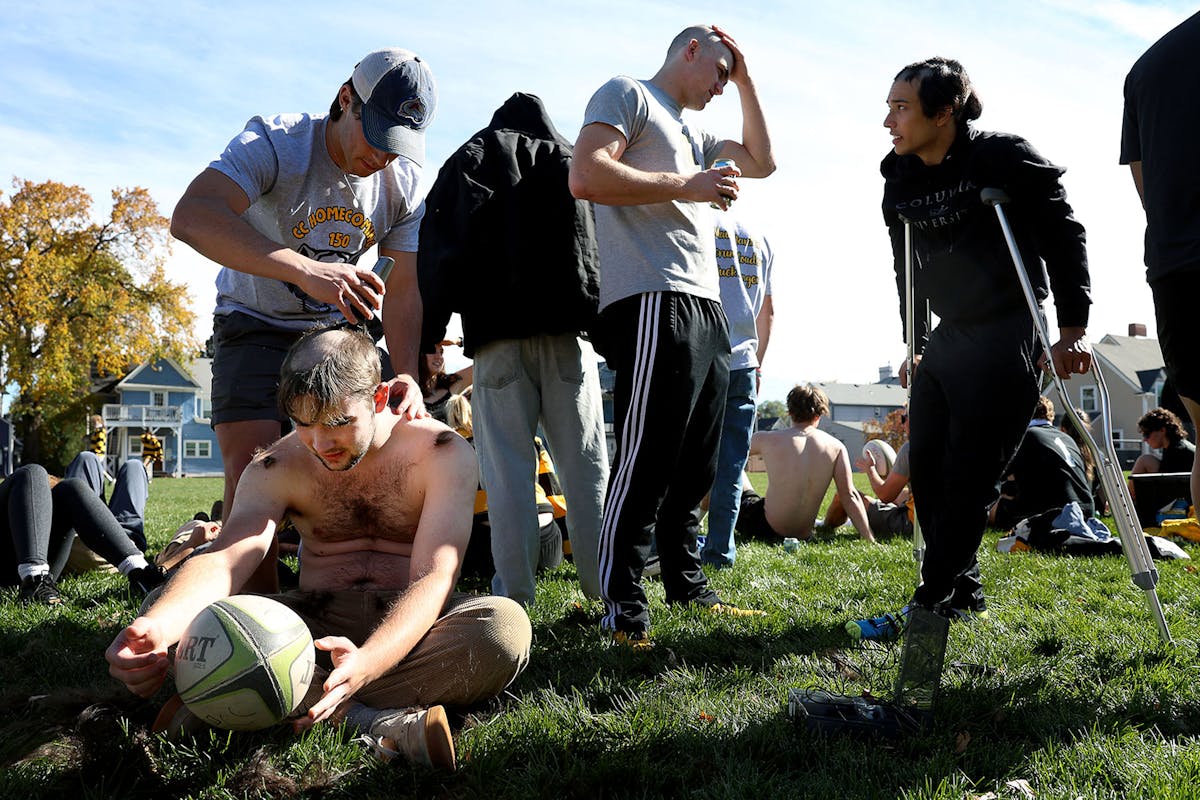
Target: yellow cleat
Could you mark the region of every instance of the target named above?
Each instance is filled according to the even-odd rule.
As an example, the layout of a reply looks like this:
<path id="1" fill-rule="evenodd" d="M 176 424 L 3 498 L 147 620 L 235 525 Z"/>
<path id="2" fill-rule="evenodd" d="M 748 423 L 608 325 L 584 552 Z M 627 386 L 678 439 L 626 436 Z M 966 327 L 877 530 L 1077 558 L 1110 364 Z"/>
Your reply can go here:
<path id="1" fill-rule="evenodd" d="M 747 617 L 763 617 L 767 616 L 766 611 L 751 609 L 744 609 L 723 603 L 717 603 L 709 607 L 709 612 L 713 614 L 723 615 L 742 618 Z"/>

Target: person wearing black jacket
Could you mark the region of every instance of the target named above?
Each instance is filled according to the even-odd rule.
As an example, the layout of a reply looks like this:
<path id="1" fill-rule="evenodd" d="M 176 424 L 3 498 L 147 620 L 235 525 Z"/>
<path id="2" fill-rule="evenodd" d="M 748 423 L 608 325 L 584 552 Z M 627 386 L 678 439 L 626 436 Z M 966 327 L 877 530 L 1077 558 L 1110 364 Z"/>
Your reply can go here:
<path id="1" fill-rule="evenodd" d="M 424 310 L 423 353 L 443 339 L 451 312 L 461 313 L 464 354 L 474 359 L 473 414 L 482 481 L 488 495 L 496 573 L 492 591 L 531 605 L 539 554 L 538 513 L 529 485 L 538 472 L 533 442 L 540 421 L 563 484 L 574 558 L 583 591 L 592 598 L 600 595 L 598 554 L 601 513 L 609 473 L 597 360 L 586 333 L 598 314 L 599 274 L 591 205 L 570 195 L 567 179 L 573 149 L 554 127 L 539 98 L 518 91 L 497 110 L 488 126 L 474 135 L 446 161 L 428 195 L 420 235 L 418 275 Z"/>
<path id="2" fill-rule="evenodd" d="M 1054 509 L 1059 509 L 1072 502 L 1077 503 L 1085 518 L 1094 516 L 1095 508 L 1087 461 L 1073 438 L 1053 425 L 1054 405 L 1048 397 L 1040 396 L 1034 415 L 1011 462 L 1006 468 L 999 499 L 989 512 L 989 522 L 995 527 L 1008 529 L 1023 519 Z"/>
<path id="3" fill-rule="evenodd" d="M 936 57 L 907 66 L 896 76 L 887 100 L 889 110 L 884 122 L 892 136 L 894 149 L 881 163 L 885 181 L 883 211 L 891 238 L 903 321 L 905 275 L 904 222 L 913 224 L 915 259 L 915 352 L 911 401 L 911 481 L 927 550 L 913 603 L 949 615 L 985 611 L 976 555 L 987 521 L 987 507 L 997 498 L 996 483 L 1017 448 L 1039 395 L 1036 373 L 1040 356 L 1035 329 L 995 214 L 980 198 L 980 190 L 991 186 L 1006 191 L 1012 200 L 1006 207 L 1038 301 L 1053 289 L 1061 338 L 1051 351 L 1055 369 L 1064 377 L 1089 370 L 1092 359 L 1085 332 L 1091 298 L 1083 229 L 1074 218 L 1060 181 L 1063 170 L 1047 161 L 1019 136 L 979 131 L 971 125 L 983 108 L 960 62 Z M 925 302 L 941 322 L 932 332 L 926 328 Z M 907 386 L 910 365 L 905 364 L 900 377 Z"/>

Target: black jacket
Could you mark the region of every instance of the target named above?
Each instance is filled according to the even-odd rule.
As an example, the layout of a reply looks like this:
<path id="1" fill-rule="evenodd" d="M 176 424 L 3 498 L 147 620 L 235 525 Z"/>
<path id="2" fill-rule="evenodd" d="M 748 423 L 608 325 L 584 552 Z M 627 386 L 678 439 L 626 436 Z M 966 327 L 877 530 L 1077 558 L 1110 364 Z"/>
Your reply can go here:
<path id="1" fill-rule="evenodd" d="M 918 309 L 925 298 L 940 319 L 953 322 L 979 321 L 1019 312 L 1027 307 L 994 209 L 981 202 L 980 191 L 985 188 L 1005 189 L 1012 201 L 1004 205 L 1038 301 L 1044 301 L 1052 287 L 1059 327 L 1086 326 L 1091 298 L 1084 229 L 1074 218 L 1059 178 L 1065 170 L 1047 161 L 1020 137 L 962 127 L 943 162 L 927 167 L 917 156 L 889 153 L 880 166 L 885 182 L 883 213 L 891 235 L 902 322 L 904 318 L 904 219 L 913 221 L 916 264 L 914 279 Z M 915 320 L 916 352 L 921 353 L 927 334 L 923 312 Z"/>
<path id="2" fill-rule="evenodd" d="M 595 319 L 598 305 L 599 272 L 591 205 L 573 198 L 567 185 L 572 145 L 557 132 L 538 97 L 518 91 L 496 111 L 489 126 L 475 134 L 446 161 L 428 195 L 420 233 L 418 276 L 424 311 L 422 353 L 442 339 L 451 313 L 461 313 L 466 356 L 493 340 L 569 332 L 586 332 Z"/>

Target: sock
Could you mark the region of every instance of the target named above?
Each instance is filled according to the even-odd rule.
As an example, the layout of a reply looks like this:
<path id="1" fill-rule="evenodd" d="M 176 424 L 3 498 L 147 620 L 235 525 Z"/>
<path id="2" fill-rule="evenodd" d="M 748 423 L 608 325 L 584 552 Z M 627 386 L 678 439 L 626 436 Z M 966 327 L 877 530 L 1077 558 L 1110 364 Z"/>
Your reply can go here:
<path id="1" fill-rule="evenodd" d="M 29 578 L 44 575 L 48 575 L 50 571 L 48 563 L 30 562 L 23 562 L 17 566 L 17 570 L 20 577 L 23 581 Z"/>
<path id="2" fill-rule="evenodd" d="M 126 557 L 118 566 L 119 571 L 124 575 L 127 576 L 134 571 L 148 566 L 148 562 L 142 553 Z"/>

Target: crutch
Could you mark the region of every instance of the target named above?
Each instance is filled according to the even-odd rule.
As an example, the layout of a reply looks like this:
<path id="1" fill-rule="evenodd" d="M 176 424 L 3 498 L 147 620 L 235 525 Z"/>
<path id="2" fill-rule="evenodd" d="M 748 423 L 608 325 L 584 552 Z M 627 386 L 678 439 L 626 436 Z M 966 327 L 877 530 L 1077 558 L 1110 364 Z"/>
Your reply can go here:
<path id="1" fill-rule="evenodd" d="M 911 221 L 904 218 L 905 254 L 905 318 L 907 349 L 907 401 L 911 401 L 914 371 L 915 347 L 915 328 L 914 317 L 915 307 L 914 284 L 914 247 Z M 913 519 L 913 554 L 917 569 L 917 584 L 921 584 L 925 545 L 919 522 L 914 510 Z M 928 304 L 926 303 L 925 311 L 928 330 Z M 911 402 L 907 411 L 911 414 Z"/>
<path id="2" fill-rule="evenodd" d="M 1158 575 L 1131 500 L 1113 445 L 1108 390 L 1097 360 L 1093 357 L 1091 370 L 1097 386 L 1103 421 L 1103 448 L 1096 442 L 1070 402 L 1066 403 L 1066 414 L 1090 451 L 1100 472 L 1101 481 L 1112 508 L 1113 516 L 1121 537 L 1122 550 L 1129 564 L 1132 582 L 1143 591 L 1163 642 L 1169 644 L 1172 640 L 1156 590 Z M 1002 189 L 986 188 L 981 191 L 981 200 L 995 209 L 1041 344 L 1048 361 L 1049 371 L 1062 399 L 1069 397 L 1053 365 L 1049 334 L 1031 285 L 1012 230 L 1002 205 L 1010 199 Z"/>

